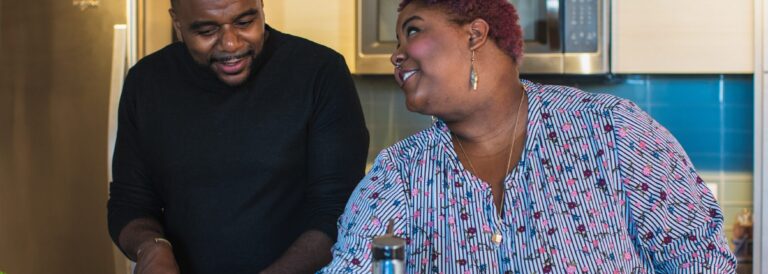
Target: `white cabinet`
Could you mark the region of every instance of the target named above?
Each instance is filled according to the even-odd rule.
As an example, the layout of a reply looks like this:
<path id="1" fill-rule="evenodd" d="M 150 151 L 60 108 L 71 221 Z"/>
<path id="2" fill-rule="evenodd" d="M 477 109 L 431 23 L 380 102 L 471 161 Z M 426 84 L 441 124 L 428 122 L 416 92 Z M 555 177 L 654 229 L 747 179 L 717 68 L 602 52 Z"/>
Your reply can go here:
<path id="1" fill-rule="evenodd" d="M 612 0 L 612 51 L 611 58 L 613 73 L 752 73 L 754 69 L 754 0 Z"/>

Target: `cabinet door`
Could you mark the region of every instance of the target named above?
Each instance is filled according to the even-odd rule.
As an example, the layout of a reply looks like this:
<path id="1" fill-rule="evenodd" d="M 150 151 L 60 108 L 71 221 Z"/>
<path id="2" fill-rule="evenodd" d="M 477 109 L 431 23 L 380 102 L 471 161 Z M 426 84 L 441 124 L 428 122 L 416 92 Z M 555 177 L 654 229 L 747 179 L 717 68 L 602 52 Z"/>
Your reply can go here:
<path id="1" fill-rule="evenodd" d="M 612 0 L 612 72 L 617 73 L 752 73 L 754 69 L 754 15 L 753 0 Z"/>
<path id="2" fill-rule="evenodd" d="M 344 56 L 348 65 L 351 69 L 355 67 L 355 0 L 326 0 L 318 1 L 296 0 L 281 0 L 279 1 L 264 1 L 266 22 L 280 31 L 305 38 L 326 46 L 335 50 Z"/>

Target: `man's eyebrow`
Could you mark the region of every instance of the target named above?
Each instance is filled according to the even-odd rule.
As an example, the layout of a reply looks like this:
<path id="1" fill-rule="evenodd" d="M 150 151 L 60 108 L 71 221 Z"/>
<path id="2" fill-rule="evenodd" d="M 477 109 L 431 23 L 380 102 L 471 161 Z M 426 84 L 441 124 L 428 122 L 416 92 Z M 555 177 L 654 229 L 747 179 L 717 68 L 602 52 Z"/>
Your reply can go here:
<path id="1" fill-rule="evenodd" d="M 194 30 L 199 29 L 203 27 L 210 26 L 216 26 L 220 25 L 216 22 L 212 21 L 196 21 L 191 24 L 190 25 L 190 29 Z M 256 15 L 260 12 L 256 9 L 250 9 L 240 14 L 235 17 L 234 21 L 250 16 Z"/>
<path id="2" fill-rule="evenodd" d="M 218 26 L 218 23 L 217 23 L 213 21 L 196 21 L 192 23 L 189 28 L 193 30 L 196 30 L 202 28 L 206 26 Z"/>
<path id="3" fill-rule="evenodd" d="M 237 16 L 236 16 L 234 20 L 236 20 L 240 19 L 244 17 L 256 15 L 260 12 L 257 9 L 253 8 L 250 9 L 242 13 Z"/>

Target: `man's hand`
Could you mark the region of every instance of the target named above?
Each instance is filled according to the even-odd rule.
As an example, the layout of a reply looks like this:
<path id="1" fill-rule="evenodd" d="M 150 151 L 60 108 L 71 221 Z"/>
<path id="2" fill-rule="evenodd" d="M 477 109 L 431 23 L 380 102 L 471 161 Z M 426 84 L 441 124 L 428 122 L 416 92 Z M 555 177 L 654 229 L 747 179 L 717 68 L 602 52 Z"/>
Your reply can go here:
<path id="1" fill-rule="evenodd" d="M 179 274 L 180 272 L 171 248 L 168 244 L 162 243 L 157 243 L 153 241 L 148 241 L 140 245 L 134 272 L 136 274 Z"/>

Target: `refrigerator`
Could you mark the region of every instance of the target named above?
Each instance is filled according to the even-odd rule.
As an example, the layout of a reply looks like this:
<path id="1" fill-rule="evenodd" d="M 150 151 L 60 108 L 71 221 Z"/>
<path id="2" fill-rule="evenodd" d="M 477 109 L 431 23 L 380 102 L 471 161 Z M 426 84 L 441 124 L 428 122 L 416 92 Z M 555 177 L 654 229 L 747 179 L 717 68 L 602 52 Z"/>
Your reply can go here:
<path id="1" fill-rule="evenodd" d="M 24 1 L 0 0 L 0 114 L 0 272 L 9 274 L 76 273 L 129 273 L 130 265 L 112 243 L 107 232 L 106 207 L 112 146 L 114 142 L 116 105 L 125 72 L 138 59 L 171 42 L 171 22 L 167 12 L 169 0 L 40 0 Z"/>

